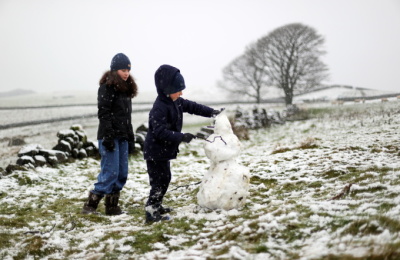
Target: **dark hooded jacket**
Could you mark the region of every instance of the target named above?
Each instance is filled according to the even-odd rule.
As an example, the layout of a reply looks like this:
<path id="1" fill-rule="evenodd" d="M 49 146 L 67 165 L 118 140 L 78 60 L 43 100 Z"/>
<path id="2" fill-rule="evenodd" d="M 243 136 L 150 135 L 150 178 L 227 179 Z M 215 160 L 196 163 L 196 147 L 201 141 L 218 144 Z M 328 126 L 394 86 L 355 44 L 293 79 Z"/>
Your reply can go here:
<path id="1" fill-rule="evenodd" d="M 213 109 L 211 108 L 180 97 L 176 101 L 172 101 L 164 92 L 165 89 L 170 87 L 178 69 L 169 65 L 163 65 L 155 72 L 155 82 L 158 95 L 149 114 L 149 126 L 144 145 L 144 160 L 166 160 L 175 159 L 179 151 L 178 147 L 181 142 L 183 137 L 183 133 L 181 133 L 183 122 L 183 114 L 184 112 L 205 117 L 211 117 Z"/>
<path id="2" fill-rule="evenodd" d="M 131 98 L 126 93 L 118 91 L 114 86 L 105 84 L 101 84 L 98 90 L 98 112 L 99 126 L 97 135 L 97 139 L 100 140 L 104 138 L 122 138 L 132 142 L 134 142 L 134 135 L 131 122 L 132 105 Z"/>

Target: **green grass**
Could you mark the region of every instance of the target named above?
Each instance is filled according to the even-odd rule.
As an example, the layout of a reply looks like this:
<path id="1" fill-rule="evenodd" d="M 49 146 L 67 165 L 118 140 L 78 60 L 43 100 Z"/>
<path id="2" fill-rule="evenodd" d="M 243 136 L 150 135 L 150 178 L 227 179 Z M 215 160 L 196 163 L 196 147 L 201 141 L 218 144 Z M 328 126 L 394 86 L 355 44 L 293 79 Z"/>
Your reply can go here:
<path id="1" fill-rule="evenodd" d="M 33 236 L 26 239 L 25 238 L 24 245 L 24 251 L 23 251 L 15 258 L 18 259 L 23 259 L 28 256 L 28 255 L 33 256 L 36 258 L 41 258 L 58 251 L 62 251 L 62 249 L 53 246 L 48 244 L 45 239 L 40 236 Z"/>
<path id="2" fill-rule="evenodd" d="M 327 179 L 331 179 L 336 178 L 343 175 L 347 174 L 347 172 L 342 170 L 336 170 L 332 169 L 325 172 L 322 174 L 323 178 Z"/>
<path id="3" fill-rule="evenodd" d="M 4 231 L 0 231 L 0 249 L 2 249 L 7 248 L 12 246 L 14 238 L 15 239 L 19 237 L 14 234 L 11 234 L 7 232 Z M 0 225 L 0 226 L 4 226 L 1 222 Z M 0 255 L 1 257 L 1 252 Z"/>

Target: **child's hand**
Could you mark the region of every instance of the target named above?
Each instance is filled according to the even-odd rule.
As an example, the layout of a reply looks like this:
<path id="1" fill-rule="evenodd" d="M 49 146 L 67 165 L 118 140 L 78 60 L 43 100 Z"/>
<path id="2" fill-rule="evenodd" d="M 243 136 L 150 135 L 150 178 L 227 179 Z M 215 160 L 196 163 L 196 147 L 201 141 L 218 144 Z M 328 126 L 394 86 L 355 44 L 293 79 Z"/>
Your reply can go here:
<path id="1" fill-rule="evenodd" d="M 106 150 L 111 151 L 115 150 L 114 149 L 114 140 L 109 138 L 104 138 L 102 144 L 106 149 Z"/>
<path id="2" fill-rule="evenodd" d="M 216 117 L 218 115 L 223 111 L 226 109 L 224 108 L 219 109 L 221 110 L 213 110 L 211 114 L 212 117 Z"/>
<path id="3" fill-rule="evenodd" d="M 183 136 L 182 141 L 188 143 L 190 143 L 192 139 L 196 138 L 196 136 L 190 133 L 185 133 Z"/>

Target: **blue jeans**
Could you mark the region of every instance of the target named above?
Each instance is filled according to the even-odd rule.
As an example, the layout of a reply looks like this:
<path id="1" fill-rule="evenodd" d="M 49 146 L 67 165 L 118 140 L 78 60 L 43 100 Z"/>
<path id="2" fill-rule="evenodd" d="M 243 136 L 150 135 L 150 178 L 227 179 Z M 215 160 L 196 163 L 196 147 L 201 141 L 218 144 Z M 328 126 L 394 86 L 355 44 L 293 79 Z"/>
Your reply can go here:
<path id="1" fill-rule="evenodd" d="M 128 141 L 120 139 L 114 139 L 115 149 L 112 151 L 108 151 L 102 144 L 102 140 L 98 140 L 99 147 L 99 151 L 101 156 L 101 170 L 97 178 L 97 183 L 94 184 L 95 189 L 91 192 L 98 195 L 101 195 L 117 193 L 123 188 L 126 183 L 128 174 Z"/>

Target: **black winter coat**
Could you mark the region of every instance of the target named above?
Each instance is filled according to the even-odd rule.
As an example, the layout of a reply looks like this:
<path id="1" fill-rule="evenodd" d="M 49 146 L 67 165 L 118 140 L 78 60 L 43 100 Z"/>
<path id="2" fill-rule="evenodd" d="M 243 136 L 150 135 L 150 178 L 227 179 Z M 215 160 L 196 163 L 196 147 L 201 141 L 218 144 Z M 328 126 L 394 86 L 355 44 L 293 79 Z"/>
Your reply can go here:
<path id="1" fill-rule="evenodd" d="M 102 84 L 98 90 L 98 112 L 99 126 L 97 134 L 97 139 L 100 140 L 104 138 L 123 138 L 129 141 L 134 142 L 134 135 L 131 122 L 132 105 L 131 98 L 125 93 L 117 91 L 114 87 L 106 84 Z"/>
<path id="2" fill-rule="evenodd" d="M 179 98 L 174 102 L 161 91 L 166 88 L 171 82 L 175 75 L 179 70 L 169 65 L 163 65 L 157 70 L 155 78 L 158 95 L 149 114 L 149 126 L 144 145 L 144 160 L 166 160 L 175 159 L 179 151 L 178 146 L 182 142 L 183 134 L 181 133 L 183 121 L 183 112 L 206 117 L 211 117 L 213 109 L 204 105 L 198 104 L 192 101 L 181 98 Z"/>

